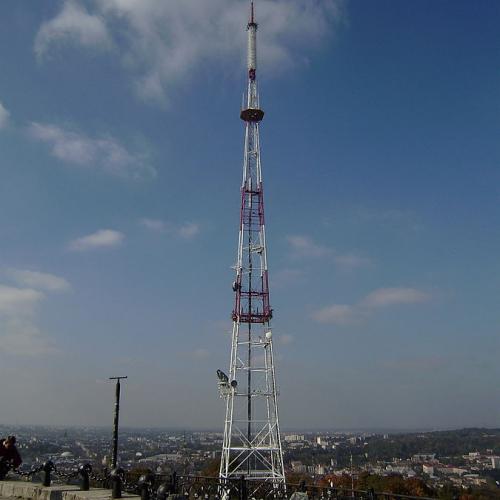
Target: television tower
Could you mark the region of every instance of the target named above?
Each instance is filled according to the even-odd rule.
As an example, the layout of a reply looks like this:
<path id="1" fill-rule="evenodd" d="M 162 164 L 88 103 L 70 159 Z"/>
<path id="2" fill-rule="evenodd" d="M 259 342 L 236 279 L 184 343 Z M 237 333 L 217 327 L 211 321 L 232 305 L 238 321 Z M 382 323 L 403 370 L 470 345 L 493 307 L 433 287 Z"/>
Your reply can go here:
<path id="1" fill-rule="evenodd" d="M 220 392 L 226 403 L 225 423 L 219 479 L 223 482 L 243 476 L 255 484 L 248 487 L 255 491 L 263 481 L 272 483 L 273 487 L 284 490 L 285 478 L 279 424 L 271 323 L 273 311 L 270 307 L 264 213 L 264 203 L 259 140 L 259 125 L 265 113 L 260 109 L 256 75 L 257 65 L 256 37 L 258 26 L 254 17 L 254 5 L 251 1 L 251 12 L 248 26 L 248 53 L 247 58 L 248 80 L 247 94 L 240 116 L 245 123 L 245 138 L 240 220 L 237 260 L 233 285 L 235 300 L 232 316 L 233 324 L 229 376 L 218 370 Z"/>

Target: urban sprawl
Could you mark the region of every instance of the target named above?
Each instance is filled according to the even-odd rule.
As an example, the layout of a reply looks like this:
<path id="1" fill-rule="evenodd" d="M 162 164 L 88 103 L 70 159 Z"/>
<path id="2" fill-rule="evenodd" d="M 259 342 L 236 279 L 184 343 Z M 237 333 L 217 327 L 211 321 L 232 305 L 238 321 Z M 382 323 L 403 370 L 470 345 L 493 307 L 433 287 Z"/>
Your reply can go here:
<path id="1" fill-rule="evenodd" d="M 467 429 L 458 431 L 403 433 L 288 432 L 282 435 L 287 481 L 302 481 L 328 487 L 356 487 L 368 477 L 415 482 L 434 492 L 451 488 L 470 491 L 479 488 L 494 489 L 500 479 L 500 430 Z M 173 473 L 212 476 L 218 476 L 222 438 L 221 432 L 196 431 L 133 430 L 125 429 L 120 432 L 119 453 L 119 464 L 128 471 L 141 471 L 148 470 L 161 474 Z M 98 469 L 110 466 L 110 433 L 109 429 L 24 427 L 20 428 L 2 427 L 3 434 L 16 432 L 18 439 L 18 447 L 24 459 L 23 467 L 27 469 L 51 459 L 60 470 L 73 469 L 81 463 L 88 462 Z"/>

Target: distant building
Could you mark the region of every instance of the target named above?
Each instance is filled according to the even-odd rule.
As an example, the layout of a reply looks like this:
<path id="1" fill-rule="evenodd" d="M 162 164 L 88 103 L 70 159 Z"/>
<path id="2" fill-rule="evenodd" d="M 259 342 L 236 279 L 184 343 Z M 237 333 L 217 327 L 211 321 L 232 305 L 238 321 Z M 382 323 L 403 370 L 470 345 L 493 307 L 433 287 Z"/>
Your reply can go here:
<path id="1" fill-rule="evenodd" d="M 284 440 L 287 442 L 298 442 L 306 440 L 304 435 L 290 434 L 292 435 L 286 435 L 284 436 Z"/>
<path id="2" fill-rule="evenodd" d="M 411 461 L 414 463 L 435 462 L 436 460 L 436 455 L 434 454 L 416 454 L 412 456 Z"/>
<path id="3" fill-rule="evenodd" d="M 467 484 L 475 486 L 482 486 L 486 484 L 487 484 L 487 482 L 486 478 L 483 478 L 478 475 L 480 474 L 467 474 L 463 476 L 463 478 Z"/>
<path id="4" fill-rule="evenodd" d="M 432 476 L 434 475 L 434 466 L 431 464 L 424 464 L 426 463 L 422 464 L 422 472 L 427 475 Z"/>
<path id="5" fill-rule="evenodd" d="M 317 475 L 323 475 L 326 473 L 326 469 L 324 465 L 320 464 L 318 464 L 315 467 L 315 471 L 313 472 Z"/>
<path id="6" fill-rule="evenodd" d="M 492 456 L 494 457 L 491 457 L 491 465 L 493 469 L 500 469 L 500 457 L 496 456 Z"/>
<path id="7" fill-rule="evenodd" d="M 466 469 L 461 468 L 452 466 L 450 465 L 446 465 L 448 466 L 442 466 L 437 468 L 438 472 L 444 475 L 454 475 L 461 476 L 465 474 L 467 474 L 468 470 Z"/>
<path id="8" fill-rule="evenodd" d="M 413 469 L 407 466 L 401 465 L 403 466 L 398 466 L 390 464 L 386 466 L 386 471 L 392 473 L 403 475 L 408 477 L 412 477 L 416 475 Z"/>
<path id="9" fill-rule="evenodd" d="M 291 467 L 293 472 L 302 473 L 306 473 L 307 471 L 307 466 L 301 463 L 303 462 L 300 461 L 292 461 L 291 463 Z"/>
<path id="10" fill-rule="evenodd" d="M 321 464 L 317 464 L 317 465 L 302 466 L 302 472 L 307 472 L 308 474 L 317 475 L 324 475 L 326 472 L 325 466 Z"/>

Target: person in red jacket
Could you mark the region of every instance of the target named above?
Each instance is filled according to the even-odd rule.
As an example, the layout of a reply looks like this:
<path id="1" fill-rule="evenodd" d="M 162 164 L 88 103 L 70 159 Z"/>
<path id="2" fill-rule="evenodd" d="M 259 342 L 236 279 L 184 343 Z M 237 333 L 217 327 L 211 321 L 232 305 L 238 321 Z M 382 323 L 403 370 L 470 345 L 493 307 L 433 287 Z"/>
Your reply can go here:
<path id="1" fill-rule="evenodd" d="M 22 460 L 18 451 L 15 445 L 16 441 L 16 436 L 8 436 L 7 438 L 0 440 L 0 480 L 3 479 L 11 467 L 15 469 L 21 465 Z"/>

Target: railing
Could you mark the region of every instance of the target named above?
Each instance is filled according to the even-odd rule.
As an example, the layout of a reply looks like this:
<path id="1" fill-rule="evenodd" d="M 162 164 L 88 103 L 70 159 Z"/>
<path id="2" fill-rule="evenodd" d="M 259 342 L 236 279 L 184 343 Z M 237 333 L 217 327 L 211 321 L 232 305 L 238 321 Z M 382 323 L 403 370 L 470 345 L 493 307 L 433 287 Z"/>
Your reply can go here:
<path id="1" fill-rule="evenodd" d="M 55 477 L 60 482 L 66 483 L 73 479 L 79 478 L 80 485 L 80 489 L 86 491 L 90 490 L 90 479 L 92 471 L 92 466 L 88 463 L 82 464 L 73 470 L 65 471 L 59 470 L 53 462 L 50 460 L 37 467 L 33 467 L 28 470 L 23 470 L 22 468 L 14 469 L 13 464 L 8 461 L 0 461 L 0 480 L 3 480 L 9 472 L 27 480 L 33 480 L 35 476 L 42 476 L 42 485 L 46 487 L 50 487 Z"/>
<path id="2" fill-rule="evenodd" d="M 80 465 L 72 470 L 59 470 L 51 460 L 42 465 L 27 471 L 10 469 L 12 473 L 26 479 L 32 479 L 41 473 L 42 485 L 46 487 L 50 486 L 55 482 L 59 483 L 78 482 L 81 491 L 88 491 L 91 486 L 111 489 L 111 498 L 116 499 L 122 498 L 122 492 L 140 495 L 141 500 L 167 500 L 167 498 L 183 498 L 187 500 L 248 500 L 252 499 L 329 500 L 433 500 L 428 497 L 420 497 L 388 492 L 377 492 L 373 490 L 359 490 L 308 485 L 304 482 L 296 484 L 275 485 L 271 482 L 248 480 L 243 477 L 228 481 L 222 481 L 217 477 L 170 474 L 172 475 L 150 473 L 139 475 L 119 468 L 109 471 L 105 469 L 98 473 L 93 473 L 91 465 L 87 463 Z M 2 475 L 0 466 L 0 479 L 5 478 L 5 462 Z"/>

